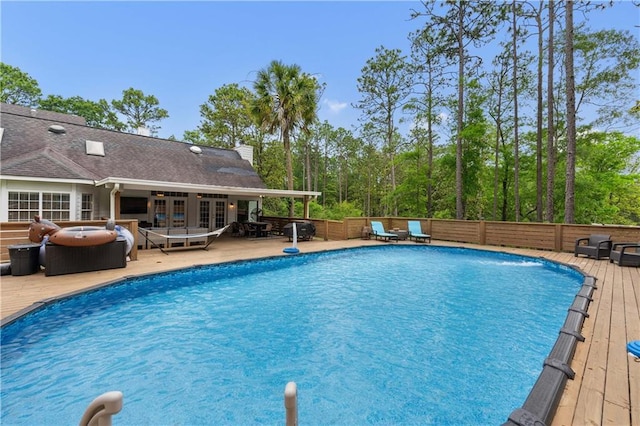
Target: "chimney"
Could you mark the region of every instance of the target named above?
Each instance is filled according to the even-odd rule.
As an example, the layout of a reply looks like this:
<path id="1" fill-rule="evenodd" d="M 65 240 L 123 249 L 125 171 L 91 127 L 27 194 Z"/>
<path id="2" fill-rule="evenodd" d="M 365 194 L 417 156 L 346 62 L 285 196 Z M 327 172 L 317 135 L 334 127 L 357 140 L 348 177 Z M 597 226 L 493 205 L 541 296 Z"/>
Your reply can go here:
<path id="1" fill-rule="evenodd" d="M 137 134 L 139 135 L 146 136 L 150 136 L 151 134 L 150 129 L 146 127 L 142 126 L 141 126 L 137 128 Z"/>
<path id="2" fill-rule="evenodd" d="M 249 162 L 253 167 L 253 147 L 249 145 L 238 145 L 240 146 L 234 148 L 234 150 L 238 152 L 240 155 L 242 159 L 249 161 Z"/>

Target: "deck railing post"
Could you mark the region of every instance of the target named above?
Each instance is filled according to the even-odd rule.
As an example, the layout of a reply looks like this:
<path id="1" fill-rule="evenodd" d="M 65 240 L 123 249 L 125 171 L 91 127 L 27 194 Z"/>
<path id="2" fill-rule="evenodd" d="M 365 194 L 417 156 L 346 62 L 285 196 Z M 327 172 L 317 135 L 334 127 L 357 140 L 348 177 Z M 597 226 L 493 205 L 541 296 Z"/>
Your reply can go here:
<path id="1" fill-rule="evenodd" d="M 563 250 L 563 225 L 561 224 L 556 224 L 555 227 L 555 251 L 560 252 L 564 251 Z"/>

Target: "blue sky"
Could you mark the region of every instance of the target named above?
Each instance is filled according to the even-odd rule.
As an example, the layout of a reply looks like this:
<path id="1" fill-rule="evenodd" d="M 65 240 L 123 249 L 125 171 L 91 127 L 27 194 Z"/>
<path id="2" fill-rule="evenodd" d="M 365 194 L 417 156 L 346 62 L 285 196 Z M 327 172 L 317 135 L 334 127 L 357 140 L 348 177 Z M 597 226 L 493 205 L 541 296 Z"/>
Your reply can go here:
<path id="1" fill-rule="evenodd" d="M 408 34 L 420 28 L 420 21 L 410 21 L 410 8 L 420 8 L 420 2 L 390 1 L 384 2 L 344 1 L 311 2 L 305 1 L 254 2 L 242 1 L 150 2 L 75 2 L 34 2 L 2 0 L 0 5 L 1 23 L 1 60 L 24 71 L 37 80 L 44 95 L 79 96 L 92 100 L 121 98 L 122 91 L 131 87 L 157 97 L 162 107 L 168 110 L 170 117 L 160 122 L 159 136 L 181 138 L 185 130 L 194 130 L 200 122 L 199 107 L 221 85 L 235 83 L 251 87 L 256 71 L 266 67 L 274 59 L 300 66 L 303 71 L 317 75 L 326 85 L 319 113 L 320 119 L 348 129 L 357 124 L 359 113 L 350 106 L 361 98 L 357 90 L 357 79 L 367 60 L 374 56 L 376 47 L 399 48 L 409 53 Z M 640 11 L 627 1 L 617 1 L 612 9 L 592 15 L 591 26 L 627 29 L 638 34 Z"/>

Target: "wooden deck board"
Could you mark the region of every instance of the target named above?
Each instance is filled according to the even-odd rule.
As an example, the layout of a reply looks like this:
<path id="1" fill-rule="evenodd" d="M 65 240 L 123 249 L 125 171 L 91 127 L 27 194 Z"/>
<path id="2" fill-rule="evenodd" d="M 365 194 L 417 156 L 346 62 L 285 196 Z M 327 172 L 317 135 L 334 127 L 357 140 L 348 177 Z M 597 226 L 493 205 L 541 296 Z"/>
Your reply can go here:
<path id="1" fill-rule="evenodd" d="M 640 340 L 640 268 L 626 268 L 623 272 L 623 278 L 622 282 L 624 291 L 625 300 L 624 304 L 627 336 L 627 341 Z M 631 402 L 630 412 L 631 418 L 631 424 L 634 426 L 640 426 L 640 360 L 635 361 L 628 355 L 629 398 Z"/>
<path id="2" fill-rule="evenodd" d="M 513 249 L 502 247 L 482 247 L 477 245 L 434 241 L 433 245 L 465 246 L 545 258 L 573 266 L 597 278 L 595 290 L 582 331 L 585 341 L 578 344 L 571 366 L 576 373 L 576 379 L 568 381 L 552 425 L 596 425 L 607 424 L 640 426 L 640 363 L 626 353 L 626 342 L 640 339 L 640 268 L 620 267 L 605 260 L 598 261 L 565 253 L 528 249 Z M 139 260 L 130 263 L 123 269 L 49 277 L 44 277 L 42 273 L 21 277 L 2 277 L 0 284 L 0 312 L 3 319 L 37 301 L 129 275 L 137 275 L 197 265 L 244 259 L 282 255 L 282 249 L 291 245 L 287 240 L 272 239 L 263 241 L 232 238 L 222 238 L 205 251 L 174 252 L 167 256 L 156 250 L 139 251 Z M 323 241 L 317 239 L 299 245 L 302 252 L 384 244 L 375 240 Z M 399 244 L 416 244 L 408 241 Z"/>
<path id="3" fill-rule="evenodd" d="M 626 350 L 627 336 L 625 324 L 624 297 L 622 281 L 622 268 L 612 264 L 608 263 L 612 271 L 606 275 L 614 278 L 607 283 L 612 287 L 611 324 L 607 361 L 605 393 L 605 400 L 602 424 L 621 425 L 630 423 L 629 413 L 630 409 L 628 371 L 626 360 L 628 356 Z M 620 323 L 624 326 L 616 326 Z"/>

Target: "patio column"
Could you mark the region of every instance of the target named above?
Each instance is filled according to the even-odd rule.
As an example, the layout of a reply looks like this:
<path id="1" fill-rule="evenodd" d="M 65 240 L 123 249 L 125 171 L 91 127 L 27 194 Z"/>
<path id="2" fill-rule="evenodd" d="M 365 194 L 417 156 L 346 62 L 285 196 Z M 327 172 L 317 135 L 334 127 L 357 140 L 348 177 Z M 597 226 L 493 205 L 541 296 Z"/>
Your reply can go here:
<path id="1" fill-rule="evenodd" d="M 308 219 L 309 217 L 309 205 L 310 197 L 307 195 L 306 194 L 303 198 L 303 217 L 304 219 Z"/>

